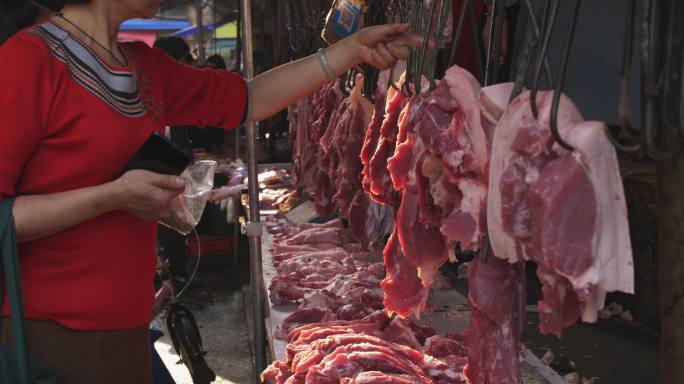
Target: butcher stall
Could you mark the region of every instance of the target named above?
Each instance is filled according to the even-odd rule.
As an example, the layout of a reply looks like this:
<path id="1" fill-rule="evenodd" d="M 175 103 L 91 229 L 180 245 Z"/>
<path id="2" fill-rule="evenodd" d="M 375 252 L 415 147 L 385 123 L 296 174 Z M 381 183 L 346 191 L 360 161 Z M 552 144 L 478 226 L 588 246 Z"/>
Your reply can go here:
<path id="1" fill-rule="evenodd" d="M 586 35 L 589 2 L 552 0 L 515 2 L 459 0 L 292 1 L 277 2 L 280 26 L 292 58 L 313 54 L 336 38 L 342 24 L 349 29 L 392 22 L 411 22 L 412 33 L 425 37 L 422 46 L 411 48 L 409 58 L 384 72 L 362 64 L 287 109 L 293 162 L 285 167 L 259 167 L 254 160 L 255 124 L 247 124 L 249 171 L 244 203 L 250 208 L 242 230 L 250 239 L 252 290 L 257 381 L 265 383 L 441 383 L 514 384 L 684 382 L 683 302 L 682 233 L 684 178 L 680 152 L 684 125 L 682 36 L 684 29 L 675 22 L 684 9 L 677 1 L 620 1 L 620 39 L 615 45 L 617 68 L 608 75 L 617 79 L 615 97 L 601 101 L 615 108 L 615 122 L 585 119 L 589 107 L 576 95 L 577 76 L 569 68 L 583 63 L 588 74 L 592 66 L 575 46 Z M 643 207 L 633 198 L 634 180 L 652 184 L 657 196 L 657 264 L 642 235 L 656 230 L 655 223 L 635 229 L 633 222 L 644 223 Z M 660 340 L 662 354 L 650 361 L 646 350 L 622 350 L 643 331 Z M 250 1 L 242 1 L 245 72 L 252 77 Z M 645 332 L 654 302 L 658 326 Z M 527 28 L 514 25 L 513 11 L 518 21 L 525 15 Z M 614 351 L 609 359 L 600 353 L 608 343 Z M 580 339 L 580 352 L 567 346 Z"/>

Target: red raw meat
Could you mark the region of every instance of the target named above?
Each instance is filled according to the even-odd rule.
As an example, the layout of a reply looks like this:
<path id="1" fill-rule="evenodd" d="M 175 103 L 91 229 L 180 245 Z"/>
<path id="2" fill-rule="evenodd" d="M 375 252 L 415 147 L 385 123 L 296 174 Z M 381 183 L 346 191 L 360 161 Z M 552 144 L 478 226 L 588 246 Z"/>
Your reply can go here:
<path id="1" fill-rule="evenodd" d="M 405 346 L 392 343 L 377 337 L 360 334 L 340 334 L 326 337 L 325 339 L 320 339 L 308 344 L 307 348 L 300 351 L 294 356 L 291 366 L 292 373 L 299 373 L 308 371 L 310 367 L 321 362 L 323 358 L 335 351 L 340 347 L 359 344 L 370 344 L 391 350 L 395 353 L 399 354 L 417 364 L 422 365 L 423 361 L 423 354 Z"/>
<path id="2" fill-rule="evenodd" d="M 328 383 L 333 384 L 339 383 L 344 378 L 352 378 L 365 371 L 376 370 L 391 373 L 406 374 L 417 378 L 419 383 L 433 383 L 434 381 L 426 374 L 422 368 L 385 347 L 380 347 L 369 344 L 358 344 L 338 348 L 331 354 L 325 357 L 321 363 L 311 367 L 306 377 L 306 383 L 324 384 Z"/>
<path id="3" fill-rule="evenodd" d="M 285 318 L 281 324 L 277 328 L 273 336 L 280 339 L 286 339 L 288 333 L 294 329 L 303 325 L 307 324 L 324 322 L 328 322 L 336 320 L 336 317 L 330 309 L 317 307 L 318 308 L 312 308 L 300 309 Z"/>
<path id="4" fill-rule="evenodd" d="M 420 349 L 427 338 L 435 334 L 434 329 L 430 326 L 423 326 L 419 325 L 410 319 L 403 319 L 399 317 L 394 317 L 387 326 L 383 330 L 382 335 L 383 339 L 389 340 L 399 344 L 405 345 L 413 348 Z"/>
<path id="5" fill-rule="evenodd" d="M 277 276 L 273 278 L 269 287 L 269 298 L 273 304 L 277 305 L 289 302 L 296 302 L 303 298 L 308 293 L 318 289 L 323 289 L 327 283 L 326 281 L 314 282 L 301 282 L 302 276 Z"/>
<path id="6" fill-rule="evenodd" d="M 385 247 L 384 258 L 384 264 L 387 270 L 387 274 L 385 278 L 380 284 L 385 293 L 384 304 L 389 314 L 396 313 L 403 317 L 407 317 L 414 313 L 418 318 L 426 305 L 429 291 L 422 284 L 418 276 L 416 266 L 411 264 L 401 251 L 395 230 Z"/>
<path id="7" fill-rule="evenodd" d="M 283 261 L 304 255 L 318 255 L 336 257 L 344 257 L 350 255 L 343 248 L 339 248 L 337 245 L 329 243 L 322 243 L 320 244 L 306 244 L 300 245 L 278 244 L 274 244 L 274 248 L 272 250 L 274 265 L 278 266 Z"/>
<path id="8" fill-rule="evenodd" d="M 340 219 L 334 219 L 321 224 L 313 223 L 305 223 L 288 226 L 293 231 L 299 231 L 316 228 L 337 228 L 341 229 L 345 227 Z"/>
<path id="9" fill-rule="evenodd" d="M 394 151 L 398 126 L 398 119 L 404 99 L 401 93 L 392 88 L 385 94 L 379 91 L 376 95 L 376 104 L 373 119 L 366 133 L 366 138 L 362 152 L 361 157 L 364 166 L 363 171 L 363 187 L 373 200 L 382 204 L 393 204 L 396 199 L 395 193 L 392 189 L 390 176 L 387 167 L 387 161 Z M 379 86 L 379 90 L 385 87 Z"/>
<path id="10" fill-rule="evenodd" d="M 429 287 L 442 264 L 453 254 L 454 244 L 460 243 L 462 249 L 476 249 L 480 247 L 484 232 L 484 210 L 486 193 L 489 144 L 482 123 L 479 100 L 480 88 L 473 76 L 459 67 L 452 67 L 434 91 L 426 91 L 412 98 L 402 113 L 397 147 L 394 156 L 388 160 L 388 166 L 395 189 L 402 191 L 401 204 L 397 213 L 398 238 L 403 252 L 407 259 L 416 266 L 423 285 Z"/>
<path id="11" fill-rule="evenodd" d="M 363 146 L 360 154 L 361 160 L 364 166 L 368 165 L 375 151 L 380 137 L 380 132 L 385 115 L 385 103 L 387 95 L 386 93 L 382 92 L 383 88 L 382 86 L 378 86 L 375 96 L 375 103 L 373 117 L 366 131 Z M 364 176 L 366 176 L 366 170 L 364 167 Z M 370 180 L 364 180 L 364 188 L 366 181 L 370 182 Z"/>
<path id="12" fill-rule="evenodd" d="M 372 308 L 361 304 L 353 304 L 347 304 L 342 306 L 337 310 L 336 315 L 338 319 L 343 320 L 355 320 L 362 319 L 374 312 Z"/>
<path id="13" fill-rule="evenodd" d="M 278 264 L 277 269 L 278 273 L 286 274 L 298 272 L 303 275 L 307 275 L 324 271 L 329 271 L 335 274 L 352 274 L 357 271 L 352 259 L 346 255 L 340 257 L 336 254 L 328 255 L 324 252 L 315 253 L 309 253 L 287 259 Z"/>
<path id="14" fill-rule="evenodd" d="M 350 234 L 346 229 L 334 228 L 313 228 L 302 231 L 286 240 L 285 243 L 289 245 L 307 244 L 326 243 L 330 243 L 339 245 L 347 243 L 352 241 Z"/>
<path id="15" fill-rule="evenodd" d="M 376 263 L 365 268 L 356 273 L 345 275 L 340 274 L 333 279 L 329 279 L 330 283 L 321 290 L 311 291 L 304 296 L 302 307 L 325 307 L 335 310 L 347 304 L 357 304 L 364 307 L 377 309 L 382 308 L 382 304 L 383 296 L 380 287 L 380 281 L 384 273 L 384 266 L 380 263 Z"/>
<path id="16" fill-rule="evenodd" d="M 341 380 L 340 384 L 412 384 L 416 384 L 420 382 L 408 375 L 387 373 L 378 371 L 367 371 L 359 374 L 354 378 L 345 378 Z"/>
<path id="17" fill-rule="evenodd" d="M 521 352 L 520 339 L 524 325 L 525 305 L 525 276 L 523 263 L 511 264 L 490 254 L 487 264 L 482 263 L 479 258 L 470 263 L 468 270 L 470 291 L 469 300 L 472 310 L 468 336 L 468 364 L 464 372 L 472 384 L 522 384 L 519 361 Z"/>
<path id="18" fill-rule="evenodd" d="M 289 133 L 292 146 L 292 177 L 293 185 L 297 188 L 305 187 L 308 180 L 305 174 L 307 171 L 306 167 L 303 163 L 307 162 L 306 146 L 310 143 L 310 131 L 308 126 L 311 98 L 306 98 L 300 100 L 296 103 L 288 108 Z M 315 169 L 310 170 L 315 172 Z"/>
<path id="19" fill-rule="evenodd" d="M 268 367 L 261 373 L 260 377 L 263 384 L 284 384 L 288 378 L 292 376 L 292 372 L 291 371 L 288 363 L 280 360 L 276 360 Z"/>
<path id="20" fill-rule="evenodd" d="M 342 101 L 341 95 L 338 89 L 337 82 L 332 82 L 321 97 L 321 101 L 318 105 L 319 109 L 318 117 L 312 125 L 311 129 L 315 132 L 318 139 L 315 143 L 317 147 L 317 165 L 314 178 L 313 189 L 316 211 L 319 216 L 328 216 L 335 212 L 336 207 L 332 199 L 335 192 L 331 178 L 330 170 L 330 166 L 333 159 L 327 156 L 327 148 L 334 132 L 334 124 L 330 123 L 336 118 L 339 105 Z"/>
<path id="21" fill-rule="evenodd" d="M 466 344 L 467 341 L 466 336 L 458 335 L 435 335 L 426 339 L 423 348 L 423 352 L 428 355 L 439 358 L 444 358 L 450 356 L 465 356 L 469 353 Z"/>
<path id="22" fill-rule="evenodd" d="M 346 215 L 348 220 L 352 236 L 361 244 L 364 249 L 368 248 L 370 242 L 368 230 L 368 216 L 369 200 L 368 196 L 364 193 L 357 191 L 351 201 Z"/>
<path id="23" fill-rule="evenodd" d="M 604 305 L 606 292 L 619 290 L 628 293 L 633 293 L 633 266 L 625 200 L 615 149 L 604 136 L 604 123 L 582 121 L 580 113 L 567 97 L 562 96 L 559 107 L 558 124 L 560 135 L 577 150 L 571 153 L 556 144 L 551 135 L 549 121 L 553 92 L 540 92 L 537 97 L 539 116 L 535 119 L 530 110 L 530 94 L 526 92 L 517 97 L 503 115 L 496 129 L 493 147 L 488 204 L 488 224 L 492 247 L 497 255 L 511 262 L 531 260 L 538 264 L 537 273 L 543 285 L 543 297 L 539 304 L 542 332 L 560 335 L 563 328 L 574 323 L 579 317 L 588 322 L 596 322 L 598 310 Z"/>

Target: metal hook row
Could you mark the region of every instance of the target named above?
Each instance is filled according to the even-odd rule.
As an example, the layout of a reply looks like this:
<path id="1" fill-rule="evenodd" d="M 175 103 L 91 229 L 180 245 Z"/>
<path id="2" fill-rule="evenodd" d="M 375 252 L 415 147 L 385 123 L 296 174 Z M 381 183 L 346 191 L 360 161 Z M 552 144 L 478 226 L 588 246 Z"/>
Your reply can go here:
<path id="1" fill-rule="evenodd" d="M 622 75 L 618 111 L 620 127 L 620 134 L 634 139 L 638 133 L 630 126 L 629 119 L 629 101 L 628 97 L 629 91 L 629 82 L 631 71 L 631 65 L 633 49 L 634 24 L 636 13 L 636 0 L 629 0 L 628 9 L 625 25 L 625 37 L 623 53 Z M 610 127 L 606 126 L 605 131 L 606 136 L 613 146 L 624 152 L 635 152 L 641 150 L 641 145 L 637 144 L 633 145 L 626 145 L 621 142 L 619 137 L 615 137 Z"/>
<path id="2" fill-rule="evenodd" d="M 530 0 L 526 0 L 523 5 L 527 10 L 532 28 L 531 33 L 528 40 L 528 44 L 524 46 L 516 64 L 517 71 L 513 89 L 509 101 L 510 104 L 522 91 L 527 77 L 530 71 L 533 56 L 537 49 L 539 40 L 542 38 L 541 33 L 542 33 L 534 9 Z M 548 83 L 553 84 L 553 78 L 547 58 L 543 57 L 544 68 Z"/>
<path id="3" fill-rule="evenodd" d="M 560 134 L 558 126 L 558 110 L 566 73 L 579 11 L 581 7 L 581 0 L 576 0 L 575 6 L 565 35 L 561 58 L 561 66 L 559 76 L 554 87 L 554 91 L 550 115 L 550 127 L 553 138 L 560 146 L 569 151 L 574 151 L 574 148 L 564 140 Z M 541 40 L 541 44 L 538 48 L 530 98 L 531 109 L 535 118 L 538 118 L 539 113 L 537 103 L 537 97 L 540 78 L 545 57 L 547 53 L 550 40 L 557 17 L 560 0 L 547 0 L 544 4 L 543 16 L 541 29 L 543 36 Z"/>

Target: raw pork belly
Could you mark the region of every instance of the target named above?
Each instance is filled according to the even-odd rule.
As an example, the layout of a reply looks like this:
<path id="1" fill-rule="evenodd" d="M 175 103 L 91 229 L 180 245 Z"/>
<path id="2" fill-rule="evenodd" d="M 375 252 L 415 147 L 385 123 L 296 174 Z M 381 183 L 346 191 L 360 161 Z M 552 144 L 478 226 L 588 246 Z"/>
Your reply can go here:
<path id="1" fill-rule="evenodd" d="M 581 316 L 584 321 L 593 322 L 597 319 L 597 312 L 604 304 L 606 292 L 619 290 L 628 293 L 633 293 L 633 266 L 625 200 L 615 150 L 605 137 L 603 123 L 583 121 L 579 111 L 567 97 L 562 96 L 559 108 L 558 125 L 561 136 L 577 150 L 570 153 L 555 143 L 550 132 L 549 118 L 553 92 L 540 92 L 537 97 L 540 118 L 535 119 L 531 111 L 529 92 L 525 92 L 514 101 L 502 117 L 496 129 L 493 151 L 488 202 L 488 226 L 493 249 L 498 256 L 510 261 L 533 260 L 538 264 L 538 275 L 543 285 L 543 299 L 539 302 L 542 332 L 560 334 L 563 328 L 572 324 Z"/>

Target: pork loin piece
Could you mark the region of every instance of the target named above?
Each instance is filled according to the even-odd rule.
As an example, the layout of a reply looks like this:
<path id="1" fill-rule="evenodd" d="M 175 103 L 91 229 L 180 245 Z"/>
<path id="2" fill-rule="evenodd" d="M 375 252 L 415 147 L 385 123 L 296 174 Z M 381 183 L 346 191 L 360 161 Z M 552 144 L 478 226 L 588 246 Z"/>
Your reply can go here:
<path id="1" fill-rule="evenodd" d="M 539 265 L 538 274 L 543 286 L 543 300 L 539 303 L 542 332 L 559 334 L 563 328 L 574 323 L 579 317 L 588 322 L 596 322 L 598 310 L 603 307 L 606 291 L 633 292 L 633 274 L 632 253 L 628 227 L 626 205 L 615 150 L 605 137 L 603 123 L 583 121 L 579 111 L 567 97 L 563 96 L 560 101 L 558 124 L 561 136 L 577 150 L 571 153 L 557 145 L 551 136 L 549 118 L 553 92 L 541 92 L 537 97 L 540 119 L 535 119 L 531 111 L 529 91 L 517 97 L 502 117 L 496 129 L 492 158 L 488 204 L 488 225 L 493 250 L 498 256 L 510 261 L 533 260 Z"/>
<path id="2" fill-rule="evenodd" d="M 465 372 L 470 384 L 522 384 L 520 373 L 520 339 L 524 324 L 525 296 L 525 276 L 523 263 L 511 264 L 504 260 L 491 256 L 486 264 L 477 259 L 469 264 L 469 301 L 472 309 L 470 324 L 468 330 L 468 363 Z"/>

